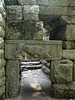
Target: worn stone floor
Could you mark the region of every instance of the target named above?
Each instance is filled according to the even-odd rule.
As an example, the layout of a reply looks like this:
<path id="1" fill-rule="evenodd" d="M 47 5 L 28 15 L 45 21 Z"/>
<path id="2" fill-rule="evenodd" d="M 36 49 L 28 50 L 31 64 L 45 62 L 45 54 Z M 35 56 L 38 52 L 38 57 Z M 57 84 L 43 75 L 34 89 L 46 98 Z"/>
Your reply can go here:
<path id="1" fill-rule="evenodd" d="M 44 71 L 40 70 L 43 68 L 42 67 L 40 63 L 41 62 L 36 61 L 38 62 L 22 62 L 21 65 L 22 70 L 23 69 L 21 74 L 20 89 L 19 96 L 17 98 L 5 99 L 6 100 L 75 100 L 75 99 L 59 99 L 51 98 L 50 93 L 51 82 L 49 78 L 49 76 L 42 72 Z M 35 70 L 35 66 L 36 64 L 36 68 Z M 41 67 L 41 68 L 39 67 L 40 65 Z M 31 69 L 33 70 L 28 70 Z"/>
<path id="2" fill-rule="evenodd" d="M 59 99 L 51 98 L 50 95 L 50 90 L 51 82 L 48 77 L 48 76 L 43 73 L 41 69 L 36 69 L 38 70 L 30 70 L 24 71 L 23 70 L 21 79 L 20 84 L 20 92 L 18 98 L 12 98 L 14 99 L 10 98 L 12 99 L 5 99 L 8 100 L 75 100 L 75 99 Z"/>

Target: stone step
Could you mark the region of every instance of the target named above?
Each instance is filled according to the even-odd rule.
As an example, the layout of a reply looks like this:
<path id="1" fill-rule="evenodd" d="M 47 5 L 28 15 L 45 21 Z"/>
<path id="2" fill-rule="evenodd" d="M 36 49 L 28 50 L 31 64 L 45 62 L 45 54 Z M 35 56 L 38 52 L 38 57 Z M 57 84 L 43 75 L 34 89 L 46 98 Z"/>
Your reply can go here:
<path id="1" fill-rule="evenodd" d="M 31 70 L 36 69 L 42 69 L 40 68 L 44 65 L 41 64 L 39 65 L 25 65 L 27 66 L 23 65 L 21 67 L 21 71 Z"/>
<path id="2" fill-rule="evenodd" d="M 21 62 L 21 65 L 36 65 L 40 64 L 40 61 L 30 61 L 26 62 Z"/>

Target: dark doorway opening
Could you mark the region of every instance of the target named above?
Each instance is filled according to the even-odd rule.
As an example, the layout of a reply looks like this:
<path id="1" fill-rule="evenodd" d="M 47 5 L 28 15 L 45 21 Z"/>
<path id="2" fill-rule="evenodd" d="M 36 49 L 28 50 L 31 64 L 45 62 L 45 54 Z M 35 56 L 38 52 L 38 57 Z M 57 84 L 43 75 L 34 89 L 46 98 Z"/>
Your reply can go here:
<path id="1" fill-rule="evenodd" d="M 19 96 L 20 96 L 22 100 L 47 100 L 45 99 L 50 98 L 50 89 L 51 83 L 49 75 L 50 75 L 50 63 L 51 62 L 42 60 L 40 61 L 20 61 L 20 77 L 21 75 L 20 80 L 20 92 Z"/>

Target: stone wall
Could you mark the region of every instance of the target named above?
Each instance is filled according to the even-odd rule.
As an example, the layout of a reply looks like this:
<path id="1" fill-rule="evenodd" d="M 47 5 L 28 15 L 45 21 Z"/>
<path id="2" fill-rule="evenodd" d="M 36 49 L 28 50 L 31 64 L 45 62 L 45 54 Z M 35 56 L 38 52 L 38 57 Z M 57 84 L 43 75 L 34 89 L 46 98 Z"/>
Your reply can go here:
<path id="1" fill-rule="evenodd" d="M 52 34 L 52 40 L 63 40 L 63 46 L 62 55 L 62 59 L 60 60 L 51 60 L 51 68 L 50 75 L 52 82 L 51 91 L 50 89 L 52 97 L 65 98 L 71 98 L 75 97 L 75 32 L 74 34 L 75 30 L 75 1 L 73 0 L 61 0 L 63 1 L 57 0 L 20 0 L 5 0 L 7 7 L 6 5 L 7 15 L 6 32 L 5 39 L 8 40 L 42 40 L 43 38 L 43 26 L 42 22 L 38 21 L 40 16 L 40 20 L 48 20 L 53 23 L 54 26 L 53 27 L 57 26 L 56 28 L 60 29 L 61 31 L 56 33 L 56 35 L 54 34 Z M 10 78 L 9 75 L 10 75 L 12 80 L 13 76 L 12 74 L 8 72 L 8 70 L 11 71 L 13 70 L 15 76 L 16 72 L 14 70 L 16 69 L 14 65 L 14 67 L 12 67 L 14 64 L 12 59 L 8 59 L 7 64 L 8 66 L 6 67 L 8 73 L 6 73 L 8 78 L 7 78 L 9 82 Z M 9 97 L 16 94 L 15 92 L 12 91 L 18 91 L 18 88 L 11 89 L 13 86 L 13 84 L 7 83 L 6 92 L 7 90 L 7 96 L 9 96 Z M 61 26 L 63 26 L 64 31 L 61 29 L 60 28 L 60 24 L 62 18 L 66 23 L 62 22 Z M 60 17 L 57 19 L 59 23 L 55 23 L 54 19 L 57 17 Z M 11 82 L 14 80 L 15 81 L 17 78 L 16 76 Z M 14 81 L 14 87 L 16 86 L 16 83 Z M 61 32 L 64 33 L 61 36 Z M 52 25 L 50 22 L 51 26 L 53 26 Z M 10 88 L 7 87 L 11 86 L 10 87 Z M 39 18 L 38 16 L 39 13 Z M 12 51 L 12 46 L 11 49 Z M 14 48 L 13 51 L 15 50 Z M 40 11 L 39 9 L 40 7 Z M 15 62 L 17 62 L 16 60 Z M 59 52 L 58 53 L 59 55 Z M 10 56 L 11 58 L 11 55 Z M 17 90 L 14 90 L 15 89 Z"/>
<path id="2" fill-rule="evenodd" d="M 5 66 L 4 53 L 4 43 L 5 29 L 5 22 L 6 14 L 4 6 L 5 6 L 4 1 L 5 0 L 0 0 L 0 100 L 4 99 L 5 97 Z"/>

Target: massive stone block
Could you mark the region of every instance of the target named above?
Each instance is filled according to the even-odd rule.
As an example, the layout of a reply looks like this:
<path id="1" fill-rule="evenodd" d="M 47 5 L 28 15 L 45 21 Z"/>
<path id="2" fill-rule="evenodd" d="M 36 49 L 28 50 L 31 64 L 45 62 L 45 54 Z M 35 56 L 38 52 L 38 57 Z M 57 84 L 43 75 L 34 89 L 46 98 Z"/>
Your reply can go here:
<path id="1" fill-rule="evenodd" d="M 59 83 L 67 83 L 72 81 L 73 79 L 72 80 L 73 76 L 73 62 L 69 60 L 63 60 L 59 61 L 51 61 L 51 78 L 52 82 Z"/>
<path id="2" fill-rule="evenodd" d="M 75 58 L 75 50 L 74 49 L 72 50 L 63 50 L 63 58 L 70 59 L 74 60 Z"/>
<path id="3" fill-rule="evenodd" d="M 18 3 L 21 5 L 35 5 L 36 4 L 36 0 L 18 0 Z"/>
<path id="4" fill-rule="evenodd" d="M 23 8 L 23 12 L 24 20 L 39 20 L 39 15 L 38 17 L 39 11 L 39 6 L 37 5 L 25 5 Z"/>
<path id="5" fill-rule="evenodd" d="M 51 96 L 57 98 L 65 98 L 63 97 L 68 98 L 75 98 L 75 80 L 74 82 L 63 84 L 52 84 L 50 91 Z"/>
<path id="6" fill-rule="evenodd" d="M 7 40 L 5 44 L 5 58 L 8 59 L 20 59 L 35 60 L 52 60 L 59 59 L 59 61 L 62 57 L 62 42 L 60 41 L 45 41 L 31 40 L 16 40 L 18 41 L 14 40 L 16 41 L 12 40 Z"/>
<path id="7" fill-rule="evenodd" d="M 52 16 L 50 15 L 54 16 L 58 15 L 56 16 L 65 15 L 66 16 L 71 15 L 75 15 L 75 7 L 64 7 L 60 6 L 62 7 L 52 6 L 53 7 L 49 6 L 40 6 L 40 10 L 39 14 L 41 15 Z"/>
<path id="8" fill-rule="evenodd" d="M 71 15 L 67 16 L 62 16 L 60 17 L 68 23 L 71 24 L 71 23 L 75 23 L 75 16 L 69 16 Z"/>
<path id="9" fill-rule="evenodd" d="M 19 61 L 15 60 L 9 60 L 8 62 L 7 60 L 6 69 L 6 81 L 7 79 L 6 84 L 6 96 L 9 97 L 13 97 L 17 95 L 19 90 Z"/>
<path id="10" fill-rule="evenodd" d="M 5 38 L 8 40 L 19 40 L 17 39 L 22 40 L 26 40 L 24 39 L 29 40 L 35 40 L 33 39 L 43 40 L 43 23 L 38 21 L 37 22 L 35 21 L 22 21 L 18 22 L 11 22 L 7 23 L 6 28 L 6 33 Z"/>
<path id="11" fill-rule="evenodd" d="M 18 5 L 13 5 L 15 6 L 11 5 L 10 6 L 6 6 L 7 16 L 7 21 L 18 21 L 22 20 L 22 7 Z"/>

